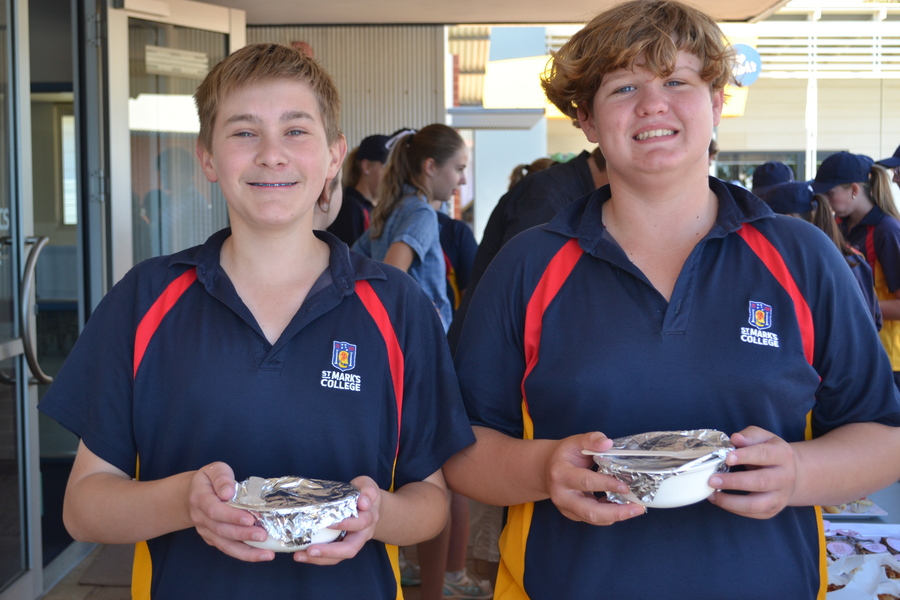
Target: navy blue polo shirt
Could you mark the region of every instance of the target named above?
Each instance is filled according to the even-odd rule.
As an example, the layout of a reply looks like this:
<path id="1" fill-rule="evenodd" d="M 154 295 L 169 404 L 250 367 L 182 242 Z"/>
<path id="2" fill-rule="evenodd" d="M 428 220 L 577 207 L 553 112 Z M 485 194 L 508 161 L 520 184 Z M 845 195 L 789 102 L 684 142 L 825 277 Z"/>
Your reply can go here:
<path id="1" fill-rule="evenodd" d="M 294 476 L 347 481 L 364 474 L 373 478 L 383 490 L 422 480 L 440 469 L 447 458 L 474 440 L 463 409 L 443 329 L 431 302 L 407 274 L 354 253 L 328 232 L 315 233 L 331 247 L 330 265 L 275 345 L 269 343 L 219 264 L 220 248 L 230 232 L 226 229 L 212 236 L 205 245 L 141 263 L 110 291 L 93 315 L 39 408 L 71 430 L 98 456 L 140 480 L 155 480 L 222 460 L 233 467 L 236 478 Z M 210 548 L 192 527 L 148 541 L 151 563 L 135 567 L 152 570 L 152 595 L 159 598 L 208 598 L 293 597 L 300 589 L 307 598 L 396 598 L 397 588 L 384 544 L 370 540 L 356 557 L 328 567 L 298 564 L 286 553 L 267 563 L 246 563 Z M 356 291 L 364 279 L 384 305 L 404 362 L 402 411 L 398 411 L 385 338 Z M 198 275 L 161 320 L 134 374 L 136 329 L 169 283 L 195 267 Z"/>
<path id="2" fill-rule="evenodd" d="M 651 431 L 710 428 L 732 433 L 755 424 L 793 443 L 849 423 L 872 421 L 900 427 L 900 403 L 889 365 L 857 285 L 838 249 L 821 231 L 800 219 L 778 216 L 747 191 L 711 178 L 710 187 L 720 200 L 716 224 L 686 259 L 669 302 L 653 287 L 604 228 L 600 209 L 611 193 L 608 185 L 565 208 L 547 225 L 516 236 L 495 258 L 475 293 L 456 352 L 457 372 L 471 422 L 518 438 L 555 439 L 595 430 L 612 437 Z M 731 514 L 706 501 L 677 509 L 650 509 L 646 515 L 604 528 L 567 520 L 549 500 L 509 509 L 508 532 L 501 545 L 501 558 L 507 565 L 497 582 L 498 597 L 520 599 L 657 597 L 671 599 L 771 598 L 812 599 L 819 593 L 821 525 L 814 507 L 787 508 L 770 520 L 755 520 Z M 805 356 L 800 322 L 791 296 L 737 231 L 749 222 L 780 254 L 810 307 L 814 336 L 810 362 Z M 552 257 L 573 238 L 583 252 L 543 315 L 543 326 L 537 339 L 526 339 L 525 311 Z M 526 345 L 539 357 L 524 382 Z"/>
<path id="3" fill-rule="evenodd" d="M 896 293 L 900 288 L 900 221 L 882 211 L 877 205 L 854 227 L 848 232 L 845 219 L 840 220 L 841 229 L 850 245 L 862 253 L 873 271 L 875 294 L 879 300 L 896 300 Z M 883 345 L 891 361 L 894 371 L 900 372 L 900 321 L 884 319 L 880 335 Z"/>
<path id="4" fill-rule="evenodd" d="M 475 255 L 478 248 L 478 244 L 471 229 L 462 221 L 453 218 L 441 212 L 437 212 L 438 222 L 440 230 L 439 240 L 445 257 L 447 286 L 447 295 L 454 311 L 460 306 L 462 294 L 469 284 Z"/>

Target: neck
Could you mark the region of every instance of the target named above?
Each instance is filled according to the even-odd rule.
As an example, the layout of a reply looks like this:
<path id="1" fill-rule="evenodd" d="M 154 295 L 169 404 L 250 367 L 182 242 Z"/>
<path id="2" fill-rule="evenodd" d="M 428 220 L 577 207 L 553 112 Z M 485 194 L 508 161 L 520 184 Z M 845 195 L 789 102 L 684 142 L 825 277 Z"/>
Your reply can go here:
<path id="1" fill-rule="evenodd" d="M 377 189 L 375 189 L 365 181 L 361 179 L 354 187 L 359 192 L 370 202 L 373 204 L 377 204 Z"/>
<path id="2" fill-rule="evenodd" d="M 707 176 L 697 177 L 692 181 L 678 182 L 678 185 L 635 186 L 632 181 L 625 181 L 618 178 L 615 173 L 610 173 L 611 198 L 604 206 L 604 223 L 615 230 L 613 234 L 616 239 L 620 238 L 675 241 L 692 239 L 699 241 L 714 225 L 719 201 L 709 187 Z"/>
<path id="3" fill-rule="evenodd" d="M 863 197 L 859 199 L 857 207 L 850 214 L 847 218 L 848 222 L 848 228 L 852 228 L 859 224 L 863 219 L 874 207 L 874 203 L 866 197 Z"/>
<path id="4" fill-rule="evenodd" d="M 275 235 L 259 235 L 251 231 L 236 231 L 226 239 L 221 251 L 220 260 L 222 267 L 232 280 L 239 280 L 247 282 L 265 282 L 269 285 L 310 279 L 314 281 L 328 264 L 329 252 L 327 244 L 315 237 L 311 229 Z"/>

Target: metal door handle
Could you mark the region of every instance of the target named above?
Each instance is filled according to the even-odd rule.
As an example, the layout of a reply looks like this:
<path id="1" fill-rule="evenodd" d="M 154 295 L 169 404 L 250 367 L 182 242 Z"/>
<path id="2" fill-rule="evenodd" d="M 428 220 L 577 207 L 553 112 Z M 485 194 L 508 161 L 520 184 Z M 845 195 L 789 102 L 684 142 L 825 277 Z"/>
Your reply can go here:
<path id="1" fill-rule="evenodd" d="M 53 379 L 43 372 L 38 362 L 29 324 L 29 314 L 33 305 L 30 303 L 31 291 L 35 278 L 35 271 L 38 258 L 45 245 L 50 241 L 47 236 L 27 237 L 24 243 L 32 245 L 25 264 L 22 284 L 20 290 L 20 327 L 25 357 L 32 374 L 37 383 L 47 385 L 52 383 Z"/>

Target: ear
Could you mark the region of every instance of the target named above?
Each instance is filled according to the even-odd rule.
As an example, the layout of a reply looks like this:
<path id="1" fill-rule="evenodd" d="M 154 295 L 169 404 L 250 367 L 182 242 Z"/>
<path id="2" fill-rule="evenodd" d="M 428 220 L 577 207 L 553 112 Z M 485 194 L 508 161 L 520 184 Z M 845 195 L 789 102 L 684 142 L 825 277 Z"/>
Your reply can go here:
<path id="1" fill-rule="evenodd" d="M 218 182 L 218 177 L 212 161 L 212 155 L 211 153 L 198 138 L 196 145 L 196 153 L 205 176 L 212 183 Z"/>
<path id="2" fill-rule="evenodd" d="M 714 127 L 719 125 L 724 105 L 724 89 L 712 92 L 712 102 L 713 124 Z"/>
<path id="3" fill-rule="evenodd" d="M 598 132 L 598 128 L 592 116 L 585 107 L 580 106 L 576 108 L 576 116 L 579 126 L 586 136 L 587 140 L 595 144 L 599 142 Z"/>
<path id="4" fill-rule="evenodd" d="M 330 147 L 329 150 L 330 160 L 326 176 L 327 181 L 334 178 L 340 170 L 347 152 L 347 147 L 345 135 L 341 135 Z"/>
<path id="5" fill-rule="evenodd" d="M 423 163 L 423 173 L 427 176 L 433 176 L 437 171 L 437 165 L 435 159 L 429 156 Z"/>

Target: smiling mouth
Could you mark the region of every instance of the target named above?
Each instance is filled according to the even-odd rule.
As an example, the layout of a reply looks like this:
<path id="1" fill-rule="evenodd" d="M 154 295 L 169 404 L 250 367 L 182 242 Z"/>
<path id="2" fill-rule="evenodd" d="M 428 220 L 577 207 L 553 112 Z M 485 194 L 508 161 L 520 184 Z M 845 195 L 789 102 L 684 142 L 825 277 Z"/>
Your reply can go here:
<path id="1" fill-rule="evenodd" d="M 674 135 L 676 131 L 668 129 L 657 129 L 643 132 L 633 137 L 633 139 L 640 141 L 656 137 L 669 136 Z"/>
<path id="2" fill-rule="evenodd" d="M 297 182 L 290 182 L 288 183 L 250 183 L 251 186 L 262 187 L 286 187 L 294 185 Z"/>

